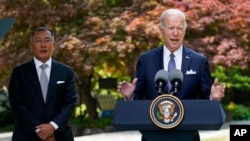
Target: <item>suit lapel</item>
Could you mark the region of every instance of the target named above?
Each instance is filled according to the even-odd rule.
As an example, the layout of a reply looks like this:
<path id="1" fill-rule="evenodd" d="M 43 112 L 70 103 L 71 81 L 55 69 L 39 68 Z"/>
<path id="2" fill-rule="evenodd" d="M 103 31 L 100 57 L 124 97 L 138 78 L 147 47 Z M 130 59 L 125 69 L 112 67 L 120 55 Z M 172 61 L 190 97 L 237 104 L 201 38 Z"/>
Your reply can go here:
<path id="1" fill-rule="evenodd" d="M 181 69 L 184 76 L 184 78 L 188 69 L 189 64 L 191 63 L 192 57 L 190 51 L 185 47 L 183 47 L 183 51 L 182 64 Z"/>
<path id="2" fill-rule="evenodd" d="M 183 47 L 183 51 L 182 64 L 181 69 L 184 76 L 185 76 L 186 72 L 187 71 L 192 59 L 192 57 L 191 53 L 188 48 L 187 49 L 184 45 Z M 163 65 L 164 67 L 163 60 L 163 46 L 159 47 L 156 51 L 155 49 L 154 60 L 156 66 L 155 66 L 157 70 L 163 69 L 164 68 Z"/>
<path id="3" fill-rule="evenodd" d="M 58 71 L 57 63 L 53 60 L 52 59 L 51 70 L 48 89 L 46 100 L 46 104 L 47 103 L 51 100 L 51 96 L 52 97 L 56 87 L 56 81 L 59 79 L 57 79 L 59 75 L 60 71 L 59 69 Z"/>
<path id="4" fill-rule="evenodd" d="M 33 94 L 36 94 L 39 98 L 40 100 L 41 98 L 41 102 L 44 103 L 42 92 L 39 79 L 36 68 L 34 61 L 33 59 L 31 62 L 30 60 L 27 70 L 27 78 L 31 83 L 32 81 L 31 85 L 32 89 L 33 87 L 35 91 L 36 91 L 38 92 Z"/>
<path id="5" fill-rule="evenodd" d="M 163 69 L 164 68 L 163 65 L 164 67 L 163 60 L 163 46 L 159 47 L 155 50 L 154 58 L 154 61 L 156 66 L 155 67 L 157 71 Z"/>

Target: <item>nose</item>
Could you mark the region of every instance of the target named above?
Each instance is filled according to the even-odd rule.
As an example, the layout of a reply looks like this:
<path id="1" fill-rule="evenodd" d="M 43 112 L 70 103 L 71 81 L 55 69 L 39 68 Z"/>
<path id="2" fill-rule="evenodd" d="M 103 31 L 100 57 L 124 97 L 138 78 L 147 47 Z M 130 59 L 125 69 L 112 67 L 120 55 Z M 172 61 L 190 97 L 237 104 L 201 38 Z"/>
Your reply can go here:
<path id="1" fill-rule="evenodd" d="M 176 35 L 178 34 L 178 28 L 176 26 L 173 31 L 173 34 Z"/>
<path id="2" fill-rule="evenodd" d="M 46 45 L 46 41 L 41 41 L 41 45 L 44 46 Z"/>

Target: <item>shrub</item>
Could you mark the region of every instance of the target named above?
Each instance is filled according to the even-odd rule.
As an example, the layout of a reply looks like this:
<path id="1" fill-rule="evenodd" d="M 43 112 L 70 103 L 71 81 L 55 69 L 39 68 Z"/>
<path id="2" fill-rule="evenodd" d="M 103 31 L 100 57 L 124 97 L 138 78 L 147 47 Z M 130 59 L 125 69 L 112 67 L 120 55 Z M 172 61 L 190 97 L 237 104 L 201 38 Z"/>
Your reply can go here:
<path id="1" fill-rule="evenodd" d="M 14 122 L 14 118 L 10 109 L 10 107 L 8 97 L 8 93 L 6 88 L 4 86 L 4 88 L 0 90 L 0 127 L 5 128 L 10 127 L 13 123 Z"/>
<path id="2" fill-rule="evenodd" d="M 224 106 L 225 110 L 226 110 L 231 113 L 232 119 L 233 120 L 250 120 L 250 109 L 247 107 L 241 104 L 236 104 L 232 102 L 231 101 L 228 105 Z"/>

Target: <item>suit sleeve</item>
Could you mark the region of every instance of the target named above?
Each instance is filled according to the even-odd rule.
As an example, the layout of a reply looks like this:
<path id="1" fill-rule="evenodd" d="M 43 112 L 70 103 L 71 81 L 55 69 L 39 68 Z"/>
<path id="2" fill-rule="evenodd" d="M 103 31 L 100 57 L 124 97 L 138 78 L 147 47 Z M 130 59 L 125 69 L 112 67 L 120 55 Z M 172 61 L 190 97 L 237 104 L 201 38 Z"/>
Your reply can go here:
<path id="1" fill-rule="evenodd" d="M 205 59 L 202 69 L 201 78 L 201 93 L 200 98 L 203 99 L 209 99 L 211 91 L 212 82 L 211 75 L 209 68 L 209 65 L 207 59 Z"/>
<path id="2" fill-rule="evenodd" d="M 57 114 L 53 120 L 59 127 L 59 130 L 64 130 L 68 124 L 68 122 L 73 113 L 75 107 L 77 103 L 78 96 L 77 95 L 76 89 L 75 76 L 72 69 L 69 69 L 67 72 L 66 77 L 67 75 L 66 86 L 66 92 L 65 90 L 62 106 L 60 110 Z"/>
<path id="3" fill-rule="evenodd" d="M 140 56 L 138 62 L 137 61 L 136 72 L 136 76 L 138 79 L 136 85 L 136 87 L 134 93 L 134 98 L 132 99 L 137 100 L 142 100 L 144 95 L 144 90 L 143 92 L 145 84 L 144 78 L 145 80 L 144 75 L 144 67 L 143 63 L 142 56 Z"/>
<path id="4" fill-rule="evenodd" d="M 22 126 L 27 132 L 32 133 L 35 131 L 35 126 L 40 124 L 43 123 L 36 118 L 32 114 L 28 109 L 23 99 L 24 99 L 24 97 L 21 92 L 22 92 L 22 88 L 21 77 L 21 72 L 18 71 L 18 69 L 14 69 L 11 76 L 9 85 L 8 89 L 9 93 L 9 99 L 11 108 L 14 115 L 16 119 L 16 121 L 19 125 L 16 126 Z"/>

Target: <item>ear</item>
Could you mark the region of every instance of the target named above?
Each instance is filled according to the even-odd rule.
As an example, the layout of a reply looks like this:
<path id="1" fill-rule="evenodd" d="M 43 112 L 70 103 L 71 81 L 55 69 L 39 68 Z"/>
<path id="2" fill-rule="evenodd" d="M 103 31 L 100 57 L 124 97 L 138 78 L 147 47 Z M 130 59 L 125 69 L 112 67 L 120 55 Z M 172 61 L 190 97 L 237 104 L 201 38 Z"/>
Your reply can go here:
<path id="1" fill-rule="evenodd" d="M 158 27 L 160 32 L 164 31 L 163 30 L 163 28 L 160 24 L 159 27 Z"/>
<path id="2" fill-rule="evenodd" d="M 163 27 L 159 25 L 159 34 L 162 39 L 162 37 L 164 31 Z"/>
<path id="3" fill-rule="evenodd" d="M 29 48 L 32 53 L 33 49 L 30 41 L 29 44 Z"/>

